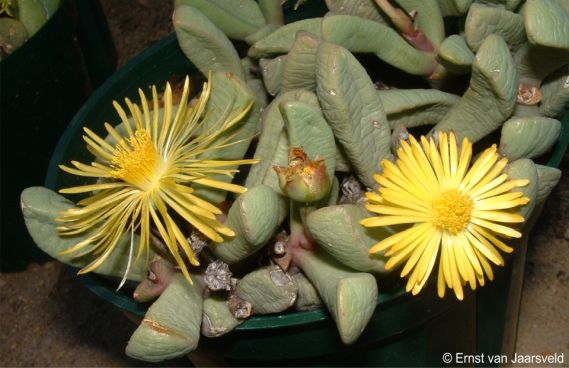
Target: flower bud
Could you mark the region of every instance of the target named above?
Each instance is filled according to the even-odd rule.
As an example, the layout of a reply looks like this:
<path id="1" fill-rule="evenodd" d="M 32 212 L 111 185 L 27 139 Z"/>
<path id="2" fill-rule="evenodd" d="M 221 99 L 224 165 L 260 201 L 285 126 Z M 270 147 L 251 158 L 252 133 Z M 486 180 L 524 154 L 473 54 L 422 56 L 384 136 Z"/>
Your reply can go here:
<path id="1" fill-rule="evenodd" d="M 305 203 L 318 201 L 323 198 L 329 193 L 331 180 L 328 176 L 325 161 L 318 154 L 313 161 L 308 157 L 302 147 L 292 147 L 289 156 L 289 165 L 286 167 L 272 166 L 278 175 L 279 185 L 284 194 L 295 201 Z"/>

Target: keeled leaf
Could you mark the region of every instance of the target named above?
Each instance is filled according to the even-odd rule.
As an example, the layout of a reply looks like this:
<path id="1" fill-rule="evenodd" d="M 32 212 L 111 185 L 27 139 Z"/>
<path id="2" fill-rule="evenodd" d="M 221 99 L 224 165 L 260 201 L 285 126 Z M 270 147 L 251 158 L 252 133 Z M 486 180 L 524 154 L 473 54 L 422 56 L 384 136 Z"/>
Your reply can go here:
<path id="1" fill-rule="evenodd" d="M 325 117 L 332 129 L 336 138 L 343 148 L 360 180 L 368 187 L 372 187 L 376 185 L 373 175 L 380 170 L 380 161 L 389 154 L 390 140 L 390 129 L 381 102 L 373 84 L 366 71 L 352 54 L 345 49 L 327 42 L 322 42 L 319 47 L 317 57 L 317 94 Z"/>
<path id="2" fill-rule="evenodd" d="M 231 42 L 227 37 L 211 20 L 198 10 L 190 6 L 182 5 L 176 8 L 173 17 L 173 23 L 180 47 L 184 53 L 199 70 L 203 74 L 207 76 L 210 70 L 216 72 L 231 72 L 243 80 L 245 80 L 238 54 Z"/>

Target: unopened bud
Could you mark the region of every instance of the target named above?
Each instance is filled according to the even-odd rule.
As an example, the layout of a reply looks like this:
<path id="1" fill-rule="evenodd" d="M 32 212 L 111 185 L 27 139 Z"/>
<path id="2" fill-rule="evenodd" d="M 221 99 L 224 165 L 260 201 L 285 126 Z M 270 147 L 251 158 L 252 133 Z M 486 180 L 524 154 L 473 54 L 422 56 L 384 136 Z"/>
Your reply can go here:
<path id="1" fill-rule="evenodd" d="M 314 160 L 309 159 L 302 147 L 291 148 L 289 159 L 289 165 L 286 167 L 272 166 L 278 175 L 279 185 L 284 194 L 295 201 L 305 203 L 318 201 L 323 198 L 329 193 L 331 182 L 328 176 L 325 161 L 317 155 Z"/>

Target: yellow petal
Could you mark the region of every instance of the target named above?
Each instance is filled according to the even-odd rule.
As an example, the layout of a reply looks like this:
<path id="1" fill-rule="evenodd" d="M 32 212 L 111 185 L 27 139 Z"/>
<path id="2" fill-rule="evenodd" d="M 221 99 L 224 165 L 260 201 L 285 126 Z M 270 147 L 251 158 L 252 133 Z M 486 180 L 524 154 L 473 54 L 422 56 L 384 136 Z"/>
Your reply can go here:
<path id="1" fill-rule="evenodd" d="M 400 224 L 415 223 L 419 223 L 427 221 L 429 217 L 425 216 L 420 217 L 418 216 L 382 216 L 378 217 L 374 217 L 361 220 L 359 223 L 366 227 L 373 227 L 393 225 Z"/>
<path id="2" fill-rule="evenodd" d="M 520 223 L 524 222 L 524 217 L 518 214 L 513 213 L 504 211 L 484 210 L 480 210 L 476 209 L 472 211 L 472 217 L 480 218 L 488 220 L 493 221 L 508 223 Z"/>
<path id="3" fill-rule="evenodd" d="M 443 269 L 442 262 L 439 263 L 439 264 L 437 280 L 437 289 L 438 295 L 440 298 L 444 298 L 446 290 L 446 286 L 443 273 Z M 442 253 L 442 248 L 441 251 Z"/>
<path id="4" fill-rule="evenodd" d="M 89 192 L 100 190 L 112 189 L 116 188 L 125 187 L 125 183 L 121 182 L 112 182 L 110 183 L 105 183 L 86 185 L 61 189 L 59 191 L 60 193 L 69 194 L 73 194 Z"/>
<path id="5" fill-rule="evenodd" d="M 431 273 L 435 263 L 437 259 L 438 252 L 442 236 L 442 232 L 437 229 L 431 238 L 427 249 L 421 258 L 416 268 L 418 273 L 416 287 L 413 292 L 417 293 L 420 292 L 427 281 Z"/>
<path id="6" fill-rule="evenodd" d="M 417 198 L 413 198 L 411 194 L 389 188 L 381 188 L 380 192 L 384 202 L 388 202 L 399 205 L 399 206 L 415 210 L 419 212 L 431 211 L 432 207 L 430 201 L 424 201 Z"/>
<path id="7" fill-rule="evenodd" d="M 495 246 L 501 250 L 507 253 L 511 253 L 513 250 L 513 248 L 508 246 L 488 231 L 481 227 L 476 225 L 472 225 L 475 230 L 481 235 L 487 239 Z"/>
<path id="8" fill-rule="evenodd" d="M 494 146 L 484 151 L 482 155 L 476 161 L 465 176 L 461 186 L 463 191 L 468 192 L 485 177 L 490 170 L 499 158 L 496 147 Z"/>
<path id="9" fill-rule="evenodd" d="M 203 185 L 211 187 L 225 190 L 236 193 L 244 193 L 248 190 L 245 187 L 238 185 L 207 178 L 200 178 L 202 179 L 197 179 L 193 182 Z"/>
<path id="10" fill-rule="evenodd" d="M 514 188 L 522 186 L 521 184 L 525 183 L 525 180 L 512 180 L 504 183 L 486 192 L 473 196 L 473 200 L 480 200 L 502 194 L 511 190 Z"/>
<path id="11" fill-rule="evenodd" d="M 481 266 L 472 247 L 472 245 L 468 240 L 464 232 L 462 232 L 456 235 L 460 238 L 460 244 L 461 244 L 470 264 L 471 264 L 474 270 L 477 275 L 482 275 L 483 271 Z"/>
<path id="12" fill-rule="evenodd" d="M 465 137 L 462 142 L 461 152 L 460 156 L 457 170 L 455 176 L 455 185 L 457 185 L 463 181 L 466 172 L 472 156 L 472 143 Z"/>
<path id="13" fill-rule="evenodd" d="M 464 233 L 468 239 L 473 246 L 488 259 L 497 265 L 503 265 L 503 259 L 497 250 L 483 237 L 473 229 L 469 229 L 471 230 Z"/>
<path id="14" fill-rule="evenodd" d="M 450 157 L 448 141 L 448 135 L 444 132 L 439 132 L 439 145 L 442 164 L 445 182 L 448 182 L 451 178 L 450 161 Z"/>
<path id="15" fill-rule="evenodd" d="M 406 242 L 407 244 L 413 240 L 409 239 L 415 239 L 423 233 L 430 225 L 426 223 L 414 226 L 401 232 L 395 234 L 377 243 L 377 244 L 370 248 L 369 252 L 373 254 L 384 250 L 398 243 L 402 242 Z"/>
<path id="16" fill-rule="evenodd" d="M 508 177 L 507 174 L 503 174 L 489 182 L 483 185 L 477 185 L 473 188 L 467 192 L 471 197 L 475 198 L 482 194 L 487 192 L 497 187 L 507 181 Z"/>
<path id="17" fill-rule="evenodd" d="M 460 236 L 456 236 L 455 256 L 458 261 L 459 266 L 462 271 L 461 274 L 463 278 L 468 282 L 472 290 L 476 289 L 476 277 L 474 269 L 469 257 L 466 252 L 466 248 L 470 245 L 467 239 Z"/>
<path id="18" fill-rule="evenodd" d="M 450 172 L 450 176 L 452 177 L 456 177 L 456 175 L 458 168 L 458 150 L 456 138 L 455 134 L 451 131 L 449 134 L 449 154 Z"/>
<path id="19" fill-rule="evenodd" d="M 482 219 L 476 218 L 472 218 L 471 221 L 473 223 L 481 226 L 493 231 L 493 232 L 515 238 L 519 238 L 523 235 L 521 233 L 509 227 L 493 223 Z"/>
<path id="20" fill-rule="evenodd" d="M 463 300 L 464 296 L 463 292 L 462 283 L 458 270 L 457 263 L 455 256 L 453 247 L 450 247 L 448 252 L 449 256 L 449 260 L 450 272 L 452 280 L 452 287 L 458 300 Z"/>
<path id="21" fill-rule="evenodd" d="M 488 173 L 475 185 L 470 189 L 470 193 L 473 195 L 481 188 L 485 186 L 499 176 L 502 172 L 508 161 L 507 158 L 503 158 L 498 161 Z"/>
<path id="22" fill-rule="evenodd" d="M 436 231 L 432 226 L 424 232 L 418 247 L 415 250 L 412 255 L 406 263 L 401 273 L 401 277 L 405 277 L 418 263 L 424 253 L 427 252 L 430 245 L 430 240 L 431 241 Z"/>
<path id="23" fill-rule="evenodd" d="M 411 216 L 427 216 L 429 215 L 425 210 L 419 211 L 407 209 L 395 206 L 386 205 L 366 204 L 365 206 L 368 211 L 373 212 L 379 214 L 388 215 Z"/>

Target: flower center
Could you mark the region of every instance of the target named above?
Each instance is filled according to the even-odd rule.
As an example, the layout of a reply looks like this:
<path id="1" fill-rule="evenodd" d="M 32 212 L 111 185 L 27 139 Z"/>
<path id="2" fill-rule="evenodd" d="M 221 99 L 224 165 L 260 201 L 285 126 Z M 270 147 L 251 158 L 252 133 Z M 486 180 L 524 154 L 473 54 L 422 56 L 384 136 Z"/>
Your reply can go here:
<path id="1" fill-rule="evenodd" d="M 434 225 L 455 234 L 465 229 L 470 222 L 473 205 L 471 198 L 466 195 L 462 194 L 456 189 L 451 189 L 443 192 L 432 204 L 434 213 L 433 220 Z"/>
<path id="2" fill-rule="evenodd" d="M 163 163 L 153 142 L 147 129 L 138 129 L 133 137 L 129 138 L 125 145 L 125 140 L 117 144 L 112 163 L 115 169 L 109 173 L 114 178 L 123 180 L 140 188 L 146 191 L 152 188 L 158 183 L 161 176 Z"/>

